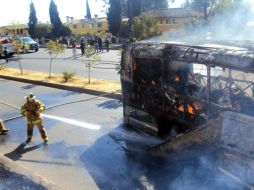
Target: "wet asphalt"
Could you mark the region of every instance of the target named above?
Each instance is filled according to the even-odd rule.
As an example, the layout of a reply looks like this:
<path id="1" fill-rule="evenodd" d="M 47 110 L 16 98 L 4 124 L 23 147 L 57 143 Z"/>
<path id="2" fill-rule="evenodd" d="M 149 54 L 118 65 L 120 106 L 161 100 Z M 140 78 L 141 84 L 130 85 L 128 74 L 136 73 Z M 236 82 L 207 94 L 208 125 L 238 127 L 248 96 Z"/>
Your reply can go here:
<path id="1" fill-rule="evenodd" d="M 105 189 L 113 189 L 111 188 L 123 189 L 133 183 L 135 184 L 128 175 L 133 172 L 129 169 L 130 163 L 126 151 L 128 144 L 126 140 L 131 137 L 136 141 L 145 141 L 144 137 L 133 131 L 130 131 L 122 126 L 122 103 L 118 100 L 111 99 L 76 93 L 67 91 L 4 80 L 0 80 L 0 101 L 19 107 L 25 102 L 24 96 L 31 91 L 48 107 L 70 102 L 83 100 L 84 102 L 74 103 L 46 110 L 44 114 L 57 117 L 57 119 L 45 118 L 44 122 L 49 138 L 49 142 L 47 146 L 43 144 L 37 129 L 34 130 L 34 136 L 31 143 L 25 145 L 26 135 L 26 122 L 25 118 L 16 119 L 5 123 L 6 127 L 10 129 L 9 135 L 4 136 L 0 136 L 0 149 L 1 153 L 18 163 L 34 171 L 49 180 L 58 184 L 66 189 Z M 12 107 L 0 104 L 0 117 L 4 120 L 20 115 L 20 111 Z M 59 121 L 59 118 L 70 119 L 74 124 Z M 75 124 L 77 121 L 81 123 Z M 141 144 L 148 144 L 146 142 Z"/>
<path id="2" fill-rule="evenodd" d="M 32 92 L 48 107 L 75 101 L 83 101 L 60 106 L 45 111 L 44 114 L 52 117 L 45 118 L 44 122 L 49 138 L 49 142 L 47 145 L 43 144 L 41 138 L 37 129 L 34 130 L 34 136 L 31 143 L 25 145 L 26 135 L 26 120 L 23 118 L 16 119 L 5 123 L 6 127 L 10 129 L 9 135 L 0 136 L 0 152 L 14 161 L 41 175 L 42 177 L 59 185 L 64 189 L 87 190 L 99 189 L 106 190 L 128 190 L 132 189 L 137 190 L 157 190 L 212 189 L 242 189 L 224 177 L 218 176 L 214 176 L 210 171 L 214 171 L 213 158 L 210 154 L 199 157 L 188 157 L 192 153 L 183 154 L 184 161 L 175 157 L 171 159 L 164 157 L 159 157 L 148 154 L 146 150 L 159 144 L 161 140 L 132 130 L 123 125 L 122 118 L 122 103 L 118 100 L 61 90 L 4 80 L 0 79 L 0 101 L 19 107 L 24 103 L 24 97 L 27 93 Z M 19 115 L 19 110 L 5 105 L 0 104 L 0 117 L 4 120 Z"/>

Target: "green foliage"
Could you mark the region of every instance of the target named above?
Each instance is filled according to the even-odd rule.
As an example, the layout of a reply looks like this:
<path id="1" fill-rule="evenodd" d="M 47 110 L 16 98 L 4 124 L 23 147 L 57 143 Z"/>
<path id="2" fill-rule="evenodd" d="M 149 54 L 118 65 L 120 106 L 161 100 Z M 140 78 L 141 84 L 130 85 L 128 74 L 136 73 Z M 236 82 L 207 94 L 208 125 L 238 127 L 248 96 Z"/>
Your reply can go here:
<path id="1" fill-rule="evenodd" d="M 232 11 L 233 10 L 238 6 L 231 0 L 219 0 L 214 7 L 213 12 L 213 14 L 221 14 Z"/>
<path id="2" fill-rule="evenodd" d="M 5 68 L 3 64 L 4 63 L 1 63 L 0 68 L 0 70 L 4 70 Z"/>
<path id="3" fill-rule="evenodd" d="M 209 18 L 214 16 L 217 15 L 218 15 L 231 12 L 239 8 L 239 2 L 242 0 L 188 0 L 184 5 L 185 8 L 191 8 L 195 10 L 200 11 L 203 15 L 205 22 L 209 22 Z"/>
<path id="4" fill-rule="evenodd" d="M 56 41 L 50 40 L 46 45 L 48 53 L 49 53 L 51 59 L 50 60 L 49 76 L 49 78 L 51 77 L 52 65 L 53 60 L 57 57 L 58 54 L 64 52 L 65 48 L 66 47 L 62 44 Z"/>
<path id="5" fill-rule="evenodd" d="M 60 19 L 56 4 L 55 4 L 53 0 L 51 0 L 49 10 L 50 20 L 53 27 L 52 28 L 51 37 L 53 38 L 57 38 L 61 36 L 69 36 L 71 33 L 70 29 L 66 27 L 62 24 L 61 19 Z"/>
<path id="6" fill-rule="evenodd" d="M 55 4 L 53 0 L 51 0 L 49 8 L 49 12 L 51 24 L 52 24 L 54 28 L 57 28 L 61 26 L 62 24 L 61 20 L 60 19 L 56 4 Z"/>
<path id="7" fill-rule="evenodd" d="M 121 4 L 120 0 L 109 0 L 109 4 L 110 6 L 107 13 L 107 17 L 109 26 L 109 31 L 115 36 L 117 36 L 119 32 L 122 18 L 121 15 L 122 11 L 121 8 Z"/>
<path id="8" fill-rule="evenodd" d="M 128 23 L 124 22 L 122 22 L 120 27 L 119 36 L 123 38 L 128 38 L 129 36 L 129 27 Z"/>
<path id="9" fill-rule="evenodd" d="M 71 30 L 67 27 L 63 25 L 62 25 L 59 30 L 59 36 L 70 36 L 71 34 Z"/>
<path id="10" fill-rule="evenodd" d="M 75 72 L 71 72 L 66 71 L 62 72 L 62 74 L 64 76 L 62 76 L 64 80 L 64 82 L 68 82 L 69 81 L 74 77 L 76 73 Z"/>
<path id="11" fill-rule="evenodd" d="M 88 0 L 86 0 L 86 17 L 89 19 L 91 19 L 91 14 L 89 5 Z"/>
<path id="12" fill-rule="evenodd" d="M 164 8 L 168 8 L 168 2 L 170 1 L 166 0 L 145 0 L 147 1 L 143 1 L 143 10 L 147 11 L 148 10 L 157 9 Z"/>
<path id="13" fill-rule="evenodd" d="M 64 52 L 65 48 L 66 47 L 62 44 L 56 41 L 50 40 L 46 45 L 47 49 L 49 54 L 58 54 Z"/>
<path id="14" fill-rule="evenodd" d="M 48 24 L 37 24 L 35 27 L 35 38 L 37 38 L 48 37 L 50 34 L 52 30 L 52 25 Z"/>
<path id="15" fill-rule="evenodd" d="M 100 56 L 97 54 L 95 49 L 94 46 L 89 46 L 88 44 L 85 49 L 86 55 L 85 59 L 81 60 L 87 65 L 85 66 L 89 69 L 87 70 L 88 72 L 88 83 L 90 84 L 91 79 L 91 75 L 90 75 L 92 67 L 99 61 L 100 61 Z"/>
<path id="16" fill-rule="evenodd" d="M 27 46 L 26 48 L 26 44 L 24 44 L 24 43 L 21 39 L 17 39 L 13 41 L 13 48 L 16 52 L 18 56 L 18 58 L 19 68 L 22 76 L 23 72 L 23 69 L 21 61 L 20 57 L 21 59 L 21 53 L 25 53 Z"/>
<path id="17" fill-rule="evenodd" d="M 30 12 L 28 25 L 29 29 L 29 33 L 33 39 L 35 36 L 35 28 L 38 21 L 36 14 L 36 12 L 33 2 L 31 2 L 30 7 Z"/>
<path id="18" fill-rule="evenodd" d="M 133 20 L 132 27 L 133 34 L 136 39 L 145 39 L 149 37 L 151 37 L 157 35 L 157 30 L 155 26 L 156 26 L 156 21 L 155 17 L 152 16 L 146 13 L 142 13 L 139 17 L 135 17 Z"/>

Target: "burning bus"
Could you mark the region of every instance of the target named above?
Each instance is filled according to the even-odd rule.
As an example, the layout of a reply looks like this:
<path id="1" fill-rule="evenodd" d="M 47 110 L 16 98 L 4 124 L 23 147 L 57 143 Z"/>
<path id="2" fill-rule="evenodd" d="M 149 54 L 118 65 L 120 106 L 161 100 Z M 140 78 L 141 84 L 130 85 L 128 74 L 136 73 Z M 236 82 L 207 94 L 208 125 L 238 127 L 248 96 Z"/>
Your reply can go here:
<path id="1" fill-rule="evenodd" d="M 235 112 L 251 116 L 254 116 L 254 54 L 252 46 L 245 45 L 233 46 L 230 44 L 224 45 L 216 43 L 212 44 L 198 43 L 190 45 L 182 42 L 166 43 L 139 42 L 131 45 L 123 51 L 121 67 L 121 79 L 123 99 L 124 119 L 125 124 L 129 125 L 145 132 L 157 135 L 171 130 L 172 125 L 177 123 L 177 131 L 182 132 L 195 128 L 218 116 L 223 112 L 228 111 Z"/>

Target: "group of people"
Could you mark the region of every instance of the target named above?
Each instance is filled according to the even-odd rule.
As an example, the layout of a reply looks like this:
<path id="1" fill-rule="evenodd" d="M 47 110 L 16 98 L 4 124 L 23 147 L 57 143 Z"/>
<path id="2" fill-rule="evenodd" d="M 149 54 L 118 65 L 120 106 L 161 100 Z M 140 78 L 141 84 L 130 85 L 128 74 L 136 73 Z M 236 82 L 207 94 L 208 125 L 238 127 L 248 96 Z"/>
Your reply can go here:
<path id="1" fill-rule="evenodd" d="M 104 48 L 108 53 L 109 51 L 109 40 L 106 38 L 104 42 L 103 41 L 101 37 L 95 37 L 91 39 L 86 37 L 82 36 L 80 40 L 80 44 L 81 54 L 83 57 L 85 54 L 86 46 L 91 45 L 89 46 L 94 46 L 96 52 L 103 52 Z M 76 39 L 73 37 L 72 37 L 69 42 L 68 44 L 72 49 L 73 58 L 77 56 L 77 47 L 78 43 Z"/>
<path id="2" fill-rule="evenodd" d="M 48 137 L 45 128 L 43 124 L 43 118 L 41 114 L 41 112 L 45 110 L 45 105 L 39 100 L 31 93 L 30 93 L 26 96 L 25 97 L 26 101 L 24 105 L 21 108 L 21 114 L 27 118 L 27 138 L 26 143 L 32 142 L 31 141 L 33 134 L 33 129 L 35 125 L 38 127 L 39 131 L 44 142 L 45 143 L 49 142 L 48 141 Z M 6 128 L 1 120 L 0 121 L 0 134 L 5 135 L 10 130 Z"/>
<path id="3" fill-rule="evenodd" d="M 103 50 L 103 42 L 104 43 L 104 46 L 108 53 L 109 51 L 109 40 L 106 38 L 104 42 L 102 41 L 103 40 L 99 37 L 97 37 L 94 42 L 94 44 L 96 52 L 103 52 L 104 48 Z"/>

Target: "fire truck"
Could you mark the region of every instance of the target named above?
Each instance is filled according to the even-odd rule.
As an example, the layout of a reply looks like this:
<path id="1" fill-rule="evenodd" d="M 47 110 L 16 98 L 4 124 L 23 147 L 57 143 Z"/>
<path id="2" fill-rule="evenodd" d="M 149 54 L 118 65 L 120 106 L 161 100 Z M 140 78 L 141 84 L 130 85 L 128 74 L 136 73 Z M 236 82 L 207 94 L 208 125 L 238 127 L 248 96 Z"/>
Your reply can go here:
<path id="1" fill-rule="evenodd" d="M 179 131 L 184 131 L 200 125 L 210 119 L 217 116 L 224 111 L 231 111 L 245 114 L 253 116 L 254 114 L 254 55 L 253 50 L 249 47 L 215 44 L 201 44 L 191 45 L 180 43 L 140 43 L 134 44 L 129 47 L 123 52 L 121 76 L 122 89 L 123 93 L 124 117 L 125 123 L 152 134 L 159 134 L 171 129 L 170 123 L 176 123 L 180 124 Z"/>

